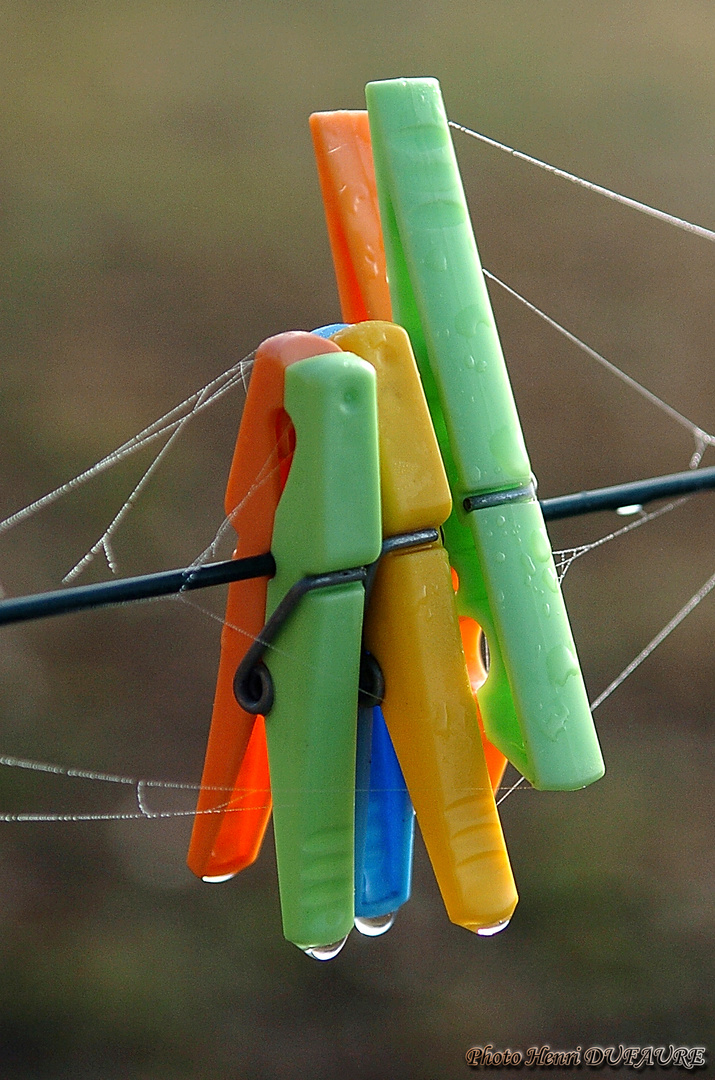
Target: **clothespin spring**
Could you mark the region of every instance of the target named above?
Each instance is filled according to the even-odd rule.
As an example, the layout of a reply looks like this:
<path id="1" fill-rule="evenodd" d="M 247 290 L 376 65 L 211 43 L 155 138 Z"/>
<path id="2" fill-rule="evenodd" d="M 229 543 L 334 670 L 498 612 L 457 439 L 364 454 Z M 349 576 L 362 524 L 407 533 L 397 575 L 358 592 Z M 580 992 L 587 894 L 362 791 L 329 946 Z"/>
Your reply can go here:
<path id="1" fill-rule="evenodd" d="M 251 714 L 266 716 L 273 706 L 274 692 L 272 677 L 262 658 L 302 598 L 312 591 L 333 586 L 363 581 L 368 593 L 380 560 L 387 553 L 433 543 L 439 538 L 438 530 L 431 528 L 424 528 L 413 532 L 392 536 L 383 540 L 379 558 L 372 564 L 339 570 L 317 575 L 307 575 L 298 580 L 287 592 L 257 637 L 247 651 L 237 669 L 233 684 L 235 697 L 242 709 Z M 371 671 L 370 676 L 373 682 L 379 682 L 380 676 Z"/>

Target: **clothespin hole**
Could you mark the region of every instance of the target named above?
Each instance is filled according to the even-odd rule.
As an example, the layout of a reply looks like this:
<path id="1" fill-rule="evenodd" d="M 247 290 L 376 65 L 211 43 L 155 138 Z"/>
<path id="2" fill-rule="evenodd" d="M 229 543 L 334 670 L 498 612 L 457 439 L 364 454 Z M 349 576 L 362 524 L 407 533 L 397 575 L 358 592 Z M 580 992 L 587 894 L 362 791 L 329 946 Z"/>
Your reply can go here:
<path id="1" fill-rule="evenodd" d="M 234 693 L 239 705 L 250 714 L 266 716 L 271 710 L 274 700 L 274 690 L 273 681 L 267 666 L 260 660 L 251 669 L 243 680 L 239 680 L 238 675 L 234 681 Z"/>
<path id="2" fill-rule="evenodd" d="M 486 636 L 482 630 L 480 634 L 479 643 L 480 656 L 486 673 L 488 674 L 490 667 L 490 654 L 488 642 Z"/>
<path id="3" fill-rule="evenodd" d="M 383 701 L 385 694 L 385 682 L 383 673 L 375 657 L 366 650 L 363 650 L 360 662 L 359 684 L 358 699 L 360 706 L 367 707 L 377 706 Z"/>

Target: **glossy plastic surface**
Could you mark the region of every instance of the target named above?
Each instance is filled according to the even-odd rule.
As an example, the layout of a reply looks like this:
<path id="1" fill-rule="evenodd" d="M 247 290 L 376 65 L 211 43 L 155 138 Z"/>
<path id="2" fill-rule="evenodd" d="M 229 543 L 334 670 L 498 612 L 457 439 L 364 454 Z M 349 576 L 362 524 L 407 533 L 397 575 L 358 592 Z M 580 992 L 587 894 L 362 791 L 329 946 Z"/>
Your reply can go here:
<path id="1" fill-rule="evenodd" d="M 376 923 L 389 929 L 398 908 L 410 897 L 414 827 L 414 813 L 401 770 L 380 708 L 361 707 L 358 711 L 357 728 L 356 800 L 355 819 L 355 908 L 356 924 L 362 932 L 377 936 Z M 320 337 L 330 337 L 347 328 L 347 324 L 332 324 L 312 331 Z"/>
<path id="2" fill-rule="evenodd" d="M 486 680 L 488 672 L 482 656 L 483 646 L 481 629 L 476 621 L 467 617 L 460 616 L 459 621 L 460 630 L 472 695 L 475 701 L 487 766 L 493 791 L 498 792 L 506 769 L 507 759 L 488 739 L 485 734 L 477 697 L 479 691 Z"/>
<path id="3" fill-rule="evenodd" d="M 331 247 L 338 283 L 344 320 L 352 322 L 367 320 L 392 320 L 392 313 L 367 114 L 367 112 L 314 113 L 311 123 Z M 460 625 L 467 662 L 472 670 L 479 668 L 479 658 L 475 650 L 479 635 L 479 627 L 468 609 L 463 611 Z M 483 742 L 493 784 L 497 788 L 506 766 L 506 758 L 487 738 L 482 726 Z M 500 663 L 497 655 L 495 674 L 486 693 L 491 694 L 500 680 Z M 318 332 L 323 336 L 334 334 L 340 327 L 325 327 Z M 515 716 L 507 687 L 508 715 Z"/>
<path id="4" fill-rule="evenodd" d="M 274 681 L 275 703 L 266 722 L 274 812 L 274 826 L 284 935 L 306 950 L 339 941 L 349 933 L 354 921 L 354 831 L 357 694 L 364 597 L 363 584 L 354 583 L 313 591 L 303 598 L 264 658 Z M 303 576 L 362 565 L 377 559 L 381 545 L 377 417 L 374 370 L 358 357 L 345 353 L 304 360 L 285 370 L 284 407 L 296 430 L 296 447 L 288 479 L 276 512 L 271 547 L 278 570 L 268 589 L 267 612 L 269 616 L 290 587 Z"/>
<path id="5" fill-rule="evenodd" d="M 410 896 L 413 845 L 414 811 L 380 706 L 361 708 L 358 715 L 355 824 L 355 919 L 376 919 L 396 912 Z"/>
<path id="6" fill-rule="evenodd" d="M 271 803 L 267 756 L 262 724 L 251 738 L 256 718 L 242 710 L 234 697 L 233 680 L 237 667 L 265 621 L 267 578 L 232 583 L 229 588 L 214 704 L 202 779 L 188 857 L 188 865 L 197 876 L 217 880 L 232 876 L 256 859 L 270 815 Z M 257 350 L 226 492 L 225 512 L 239 536 L 234 558 L 270 551 L 275 512 L 293 451 L 292 434 L 283 409 L 285 369 L 295 362 L 320 353 L 337 353 L 338 347 L 328 341 L 322 342 L 302 331 L 267 339 Z M 246 752 L 251 739 L 251 753 Z"/>
<path id="7" fill-rule="evenodd" d="M 434 79 L 402 79 L 369 84 L 366 90 L 387 263 L 395 318 L 410 334 L 449 478 L 456 509 L 445 532 L 450 558 L 460 579 L 459 613 L 476 619 L 486 632 L 493 664 L 479 697 L 487 735 L 536 788 L 577 789 L 601 777 L 604 767 L 539 505 L 535 499 L 465 514 L 460 506 L 465 496 L 519 488 L 531 482 L 531 472 L 473 235 L 439 86 Z M 471 536 L 476 558 L 467 553 L 464 533 Z"/>
<path id="8" fill-rule="evenodd" d="M 378 568 L 366 615 L 365 642 L 383 670 L 386 690 L 382 708 L 450 919 L 474 931 L 509 918 L 518 901 L 485 761 L 477 718 L 463 654 L 450 567 L 440 540 L 423 548 L 384 555 Z M 370 322 L 349 327 L 334 336 L 338 345 L 367 359 L 376 369 L 384 534 L 391 535 L 429 526 L 438 528 L 452 509 L 449 489 L 407 333 L 392 323 Z"/>
<path id="9" fill-rule="evenodd" d="M 343 317 L 345 322 L 351 323 L 377 318 L 391 320 L 391 301 L 385 273 L 385 256 L 380 224 L 367 113 L 363 111 L 316 112 L 309 118 Z"/>

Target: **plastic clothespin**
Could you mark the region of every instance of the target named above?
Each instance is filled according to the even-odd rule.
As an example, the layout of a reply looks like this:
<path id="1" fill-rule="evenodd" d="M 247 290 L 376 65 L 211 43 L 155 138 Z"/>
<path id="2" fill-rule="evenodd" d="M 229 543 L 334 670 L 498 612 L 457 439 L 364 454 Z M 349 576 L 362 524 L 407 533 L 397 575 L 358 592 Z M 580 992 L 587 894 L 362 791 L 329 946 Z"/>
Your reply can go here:
<path id="1" fill-rule="evenodd" d="M 507 925 L 516 904 L 517 896 L 484 756 L 475 706 L 464 661 L 449 563 L 441 541 L 437 538 L 419 547 L 383 553 L 369 595 L 365 627 L 365 645 L 382 669 L 386 689 L 382 707 L 449 917 L 454 922 L 478 933 L 491 934 Z M 407 333 L 390 322 L 364 322 L 338 332 L 334 339 L 341 347 L 363 357 L 376 368 L 377 384 L 383 531 L 385 537 L 429 529 L 438 530 L 451 510 L 450 492 Z"/>
<path id="2" fill-rule="evenodd" d="M 486 633 L 491 660 L 490 674 L 478 694 L 487 735 L 537 789 L 573 789 L 583 787 L 603 775 L 604 767 L 524 443 L 474 239 L 438 82 L 432 79 L 401 79 L 367 84 L 366 92 L 379 200 L 393 308 L 396 320 L 409 331 L 452 490 L 454 510 L 444 529 L 451 562 L 459 577 L 458 603 L 463 614 L 474 617 Z"/>
<path id="3" fill-rule="evenodd" d="M 374 370 L 360 358 L 338 351 L 325 355 L 331 343 L 302 334 L 300 338 L 317 354 L 285 367 L 283 407 L 295 430 L 295 453 L 275 515 L 271 547 L 277 570 L 267 589 L 266 624 L 236 672 L 233 691 L 248 710 L 265 714 L 283 928 L 286 938 L 319 959 L 337 954 L 354 923 L 354 801 L 356 720 L 366 565 L 378 559 L 381 547 L 378 449 Z M 282 335 L 266 344 L 279 364 L 296 335 Z"/>
<path id="4" fill-rule="evenodd" d="M 405 781 L 388 731 L 380 704 L 374 704 L 375 698 L 382 698 L 385 689 L 380 680 L 376 695 L 360 694 L 357 724 L 355 802 L 355 926 L 363 935 L 375 937 L 387 932 L 393 924 L 398 910 L 409 898 L 411 890 L 414 826 L 414 812 Z M 348 327 L 344 324 L 333 324 L 313 331 L 320 336 L 331 338 Z M 378 370 L 378 418 L 380 414 L 381 381 Z"/>
<path id="5" fill-rule="evenodd" d="M 334 264 L 343 320 L 348 324 L 371 319 L 392 320 L 390 295 L 385 270 L 385 255 L 380 221 L 368 119 L 366 111 L 315 112 L 309 120 Z"/>
<path id="6" fill-rule="evenodd" d="M 225 881 L 253 862 L 257 857 L 271 812 L 271 795 L 263 718 L 244 711 L 237 702 L 233 686 L 236 670 L 265 622 L 268 578 L 232 583 L 229 587 L 214 705 L 196 814 L 188 855 L 188 865 L 196 875 L 208 881 Z M 234 558 L 263 553 L 271 549 L 275 513 L 294 452 L 294 432 L 283 407 L 285 369 L 291 364 L 317 354 L 336 352 L 338 347 L 329 342 L 321 343 L 305 332 L 279 336 L 279 351 L 273 338 L 261 344 L 256 354 L 225 496 L 225 513 L 239 536 Z"/>
<path id="7" fill-rule="evenodd" d="M 343 318 L 348 323 L 370 320 L 392 321 L 392 308 L 390 298 L 367 111 L 340 111 L 315 113 L 309 118 Z M 461 634 L 474 695 L 486 679 L 486 671 L 481 658 L 481 635 L 479 625 L 464 614 L 460 619 Z M 501 783 L 507 762 L 506 758 L 485 736 L 477 704 L 480 725 L 490 778 L 495 792 Z"/>

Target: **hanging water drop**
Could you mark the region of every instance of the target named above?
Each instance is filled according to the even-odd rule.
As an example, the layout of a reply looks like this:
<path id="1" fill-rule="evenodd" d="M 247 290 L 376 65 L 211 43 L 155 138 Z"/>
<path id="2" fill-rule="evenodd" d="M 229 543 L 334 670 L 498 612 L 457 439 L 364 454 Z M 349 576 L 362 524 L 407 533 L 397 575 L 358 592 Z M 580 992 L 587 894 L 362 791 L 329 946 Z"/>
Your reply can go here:
<path id="1" fill-rule="evenodd" d="M 393 911 L 386 914 L 372 917 L 364 917 L 356 916 L 354 922 L 356 929 L 365 936 L 372 937 L 377 937 L 387 932 L 393 925 L 395 921 L 397 912 Z"/>
<path id="2" fill-rule="evenodd" d="M 344 938 L 336 942 L 324 945 L 317 945 L 303 950 L 306 955 L 321 961 L 327 961 L 332 959 L 337 956 L 344 946 L 349 936 L 347 934 Z"/>
<path id="3" fill-rule="evenodd" d="M 491 937 L 501 932 L 508 926 L 510 919 L 508 918 L 491 925 L 480 927 L 477 931 L 477 935 L 484 937 Z"/>

